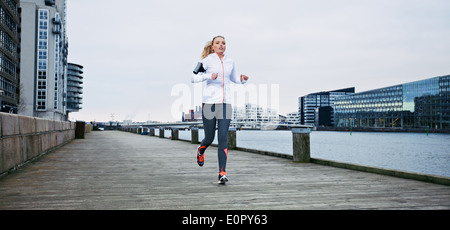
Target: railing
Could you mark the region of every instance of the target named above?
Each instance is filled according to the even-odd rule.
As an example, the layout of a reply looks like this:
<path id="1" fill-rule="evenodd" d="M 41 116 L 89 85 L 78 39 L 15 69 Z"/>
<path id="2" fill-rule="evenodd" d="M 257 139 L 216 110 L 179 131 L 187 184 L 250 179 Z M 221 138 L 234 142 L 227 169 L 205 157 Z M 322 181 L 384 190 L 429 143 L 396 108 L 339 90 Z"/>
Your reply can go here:
<path id="1" fill-rule="evenodd" d="M 293 126 L 292 130 L 293 138 L 293 154 L 292 158 L 294 162 L 301 162 L 305 163 L 310 162 L 310 133 L 311 127 L 307 126 Z M 140 134 L 145 134 L 151 136 L 155 136 L 155 130 L 159 128 L 159 137 L 164 138 L 165 130 L 170 129 L 171 133 L 170 140 L 179 140 L 179 128 L 173 127 L 167 127 L 161 126 L 157 128 L 155 127 L 146 127 L 142 126 L 136 127 L 129 127 L 121 127 L 119 130 Z M 243 149 L 236 146 L 236 128 L 229 128 L 228 133 L 228 149 L 232 150 L 237 149 Z M 193 144 L 201 143 L 199 141 L 198 127 L 190 127 L 191 134 L 191 138 L 190 142 Z M 279 156 L 284 154 L 273 153 L 269 154 L 270 155 L 275 155 Z M 247 151 L 249 149 L 244 149 Z"/>

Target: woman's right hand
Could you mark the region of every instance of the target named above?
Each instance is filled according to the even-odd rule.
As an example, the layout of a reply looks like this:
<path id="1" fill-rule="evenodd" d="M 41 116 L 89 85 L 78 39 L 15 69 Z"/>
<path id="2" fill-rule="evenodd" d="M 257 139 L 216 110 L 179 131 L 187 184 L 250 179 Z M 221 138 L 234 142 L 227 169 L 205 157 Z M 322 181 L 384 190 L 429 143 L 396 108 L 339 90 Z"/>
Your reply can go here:
<path id="1" fill-rule="evenodd" d="M 218 73 L 213 73 L 211 77 L 212 80 L 216 80 L 217 79 Z"/>

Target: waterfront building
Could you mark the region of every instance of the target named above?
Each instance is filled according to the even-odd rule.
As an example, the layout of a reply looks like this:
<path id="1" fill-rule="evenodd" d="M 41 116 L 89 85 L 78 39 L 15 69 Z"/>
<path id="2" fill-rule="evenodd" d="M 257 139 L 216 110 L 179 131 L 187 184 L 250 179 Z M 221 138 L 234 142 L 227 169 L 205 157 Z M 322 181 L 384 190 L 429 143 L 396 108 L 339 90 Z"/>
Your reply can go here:
<path id="1" fill-rule="evenodd" d="M 182 116 L 182 122 L 187 122 L 202 121 L 202 107 L 200 106 L 196 106 L 194 111 L 192 108 L 186 115 L 183 111 Z"/>
<path id="2" fill-rule="evenodd" d="M 299 104 L 299 110 L 300 124 L 304 125 L 315 126 L 333 126 L 334 122 L 333 107 L 335 101 L 338 97 L 355 93 L 355 87 L 349 87 L 351 88 L 340 89 L 332 91 L 328 91 L 313 93 L 298 98 Z"/>
<path id="3" fill-rule="evenodd" d="M 270 108 L 265 108 L 261 106 L 253 104 L 246 104 L 242 107 L 233 106 L 232 119 L 230 126 L 241 129 L 276 129 L 280 122 L 280 118 L 277 110 Z"/>
<path id="4" fill-rule="evenodd" d="M 279 123 L 282 124 L 286 124 L 287 116 L 280 114 L 279 115 Z"/>
<path id="5" fill-rule="evenodd" d="M 450 75 L 446 75 L 413 82 L 406 83 L 344 96 L 337 98 L 334 104 L 335 127 L 382 127 L 405 128 L 422 128 L 445 129 L 450 129 Z"/>
<path id="6" fill-rule="evenodd" d="M 300 113 L 298 112 L 290 112 L 292 113 L 288 113 L 284 122 L 284 123 L 289 124 L 300 124 Z"/>
<path id="7" fill-rule="evenodd" d="M 0 76 L 0 112 L 4 112 L 17 113 L 20 103 L 20 27 L 20 15 L 19 0 L 0 0 Z"/>
<path id="8" fill-rule="evenodd" d="M 21 97 L 23 100 L 23 108 L 19 113 L 27 116 L 40 117 L 55 120 L 68 120 L 67 113 L 72 110 L 67 110 L 67 103 L 66 99 L 67 91 L 67 69 L 68 41 L 66 31 L 66 0 L 22 0 L 20 4 L 22 13 L 22 19 L 21 61 L 20 65 Z"/>
<path id="9" fill-rule="evenodd" d="M 133 123 L 133 121 L 131 120 L 123 120 L 122 125 L 132 125 Z"/>
<path id="10" fill-rule="evenodd" d="M 241 129 L 276 129 L 280 123 L 280 116 L 277 110 L 269 108 L 265 108 L 261 106 L 253 104 L 247 104 L 243 107 L 232 106 L 231 122 L 230 127 Z M 195 109 L 191 109 L 188 113 L 182 113 L 182 122 L 197 121 L 202 121 L 202 106 L 196 106 Z"/>
<path id="11" fill-rule="evenodd" d="M 67 106 L 66 111 L 67 113 L 72 112 L 77 112 L 81 109 L 83 88 L 82 83 L 83 85 L 83 66 L 76 64 L 72 63 L 68 63 L 67 78 Z"/>

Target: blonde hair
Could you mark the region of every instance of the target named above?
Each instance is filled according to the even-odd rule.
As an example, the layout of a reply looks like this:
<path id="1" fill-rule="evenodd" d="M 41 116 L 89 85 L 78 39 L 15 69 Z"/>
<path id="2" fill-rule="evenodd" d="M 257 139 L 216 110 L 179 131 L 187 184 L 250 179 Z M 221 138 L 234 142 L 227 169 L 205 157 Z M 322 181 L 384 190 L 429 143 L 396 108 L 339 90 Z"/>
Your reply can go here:
<path id="1" fill-rule="evenodd" d="M 219 35 L 219 36 L 214 37 L 212 40 L 213 41 L 208 41 L 204 47 L 203 50 L 202 55 L 202 59 L 206 58 L 209 54 L 213 53 L 212 48 L 211 50 L 214 41 L 215 39 L 220 37 L 221 38 L 225 39 L 224 37 Z"/>

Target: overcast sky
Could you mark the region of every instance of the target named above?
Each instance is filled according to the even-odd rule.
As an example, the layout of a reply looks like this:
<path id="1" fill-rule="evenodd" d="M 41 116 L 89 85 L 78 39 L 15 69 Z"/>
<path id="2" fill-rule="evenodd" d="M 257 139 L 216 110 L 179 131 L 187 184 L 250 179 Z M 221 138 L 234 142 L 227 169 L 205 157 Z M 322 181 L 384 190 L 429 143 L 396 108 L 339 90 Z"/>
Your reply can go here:
<path id="1" fill-rule="evenodd" d="M 341 0 L 296 1 L 228 0 L 224 1 L 204 0 L 197 1 L 173 0 L 156 1 L 148 0 L 121 1 L 116 0 L 69 0 L 67 7 L 67 29 L 69 40 L 69 62 L 84 65 L 83 109 L 70 115 L 70 120 L 109 121 L 114 113 L 114 120 L 154 121 L 172 121 L 181 120 L 181 113 L 173 115 L 172 106 L 181 96 L 172 96 L 172 91 L 182 83 L 191 88 L 193 95 L 194 87 L 190 80 L 193 68 L 199 59 L 204 44 L 218 34 L 225 36 L 227 44 L 227 55 L 235 61 L 237 71 L 250 77 L 248 83 L 257 88 L 262 85 L 279 86 L 279 112 L 284 115 L 298 110 L 298 97 L 311 93 L 353 87 L 359 92 L 439 76 L 450 74 L 450 1 L 446 0 Z"/>

